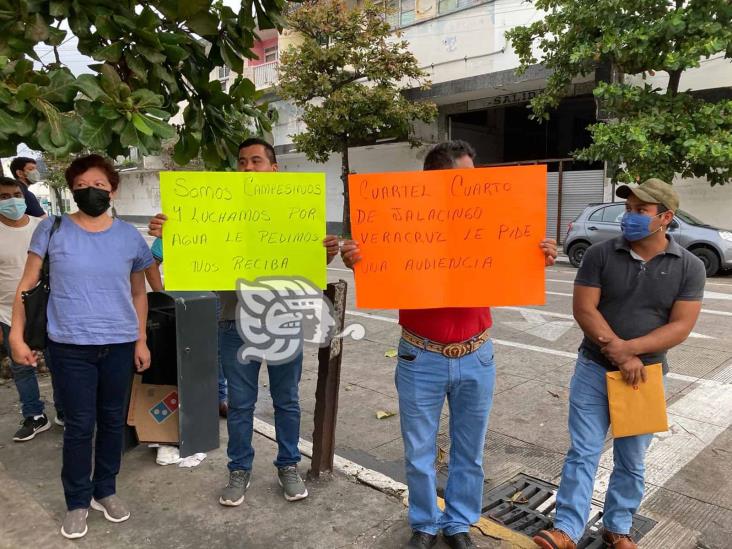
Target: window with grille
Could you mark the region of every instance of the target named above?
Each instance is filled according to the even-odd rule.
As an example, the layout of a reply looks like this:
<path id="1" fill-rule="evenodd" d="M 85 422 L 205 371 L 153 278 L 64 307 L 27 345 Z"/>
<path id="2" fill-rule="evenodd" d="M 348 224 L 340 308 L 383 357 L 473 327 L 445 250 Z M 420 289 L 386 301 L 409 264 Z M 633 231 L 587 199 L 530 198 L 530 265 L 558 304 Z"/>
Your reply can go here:
<path id="1" fill-rule="evenodd" d="M 278 60 L 278 46 L 271 46 L 273 47 L 268 47 L 264 49 L 264 62 L 272 62 Z"/>

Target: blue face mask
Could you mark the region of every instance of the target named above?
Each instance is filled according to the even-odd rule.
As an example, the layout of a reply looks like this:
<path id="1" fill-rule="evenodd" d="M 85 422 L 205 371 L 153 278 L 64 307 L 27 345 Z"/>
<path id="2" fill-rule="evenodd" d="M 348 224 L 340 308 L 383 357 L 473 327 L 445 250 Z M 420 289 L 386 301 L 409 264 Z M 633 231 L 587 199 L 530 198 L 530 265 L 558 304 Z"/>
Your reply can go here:
<path id="1" fill-rule="evenodd" d="M 662 228 L 660 227 L 655 231 L 651 232 L 649 228 L 652 219 L 658 216 L 648 216 L 641 214 L 630 212 L 626 212 L 621 219 L 621 228 L 623 236 L 629 241 L 634 242 L 650 236 Z"/>
<path id="2" fill-rule="evenodd" d="M 16 221 L 21 219 L 25 213 L 26 209 L 26 203 L 24 198 L 14 198 L 0 200 L 0 214 L 12 220 Z"/>

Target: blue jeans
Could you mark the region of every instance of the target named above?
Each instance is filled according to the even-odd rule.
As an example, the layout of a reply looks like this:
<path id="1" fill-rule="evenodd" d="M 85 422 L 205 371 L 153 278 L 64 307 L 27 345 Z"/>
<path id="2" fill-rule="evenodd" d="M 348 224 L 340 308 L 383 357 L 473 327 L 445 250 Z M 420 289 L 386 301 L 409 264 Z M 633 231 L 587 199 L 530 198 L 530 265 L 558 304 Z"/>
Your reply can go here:
<path id="1" fill-rule="evenodd" d="M 9 339 L 10 326 L 0 322 L 0 326 L 3 336 L 3 344 L 10 359 L 10 366 L 16 388 L 18 392 L 21 405 L 21 413 L 25 418 L 38 416 L 44 413 L 44 401 L 41 400 L 39 387 L 36 372 L 36 368 L 14 363 L 10 350 Z M 56 379 L 48 353 L 45 353 L 46 364 L 50 371 L 53 390 L 53 397 L 57 416 L 63 417 L 63 409 L 56 385 Z"/>
<path id="2" fill-rule="evenodd" d="M 219 351 L 218 360 L 218 397 L 219 403 L 227 402 L 227 383 L 226 378 L 224 374 L 223 365 L 221 361 L 221 356 Z"/>
<path id="3" fill-rule="evenodd" d="M 606 374 L 607 370 L 580 353 L 570 387 L 569 410 L 569 429 L 571 444 L 564 465 L 557 497 L 555 527 L 565 532 L 576 542 L 582 537 L 588 518 L 595 477 L 610 423 L 608 405 Z M 644 491 L 644 457 L 652 438 L 651 434 L 619 438 L 613 440 L 614 465 L 605 499 L 603 524 L 609 531 L 620 534 L 629 534 L 633 515 L 639 507 Z"/>
<path id="4" fill-rule="evenodd" d="M 243 342 L 233 321 L 221 321 L 219 325 L 219 350 L 221 357 L 221 362 L 228 384 L 228 407 L 227 426 L 229 437 L 227 452 L 229 459 L 228 467 L 230 471 L 252 469 L 254 454 L 252 444 L 254 411 L 258 393 L 258 381 L 261 362 L 251 361 L 243 364 L 238 361 L 237 354 Z M 298 386 L 301 377 L 303 356 L 301 351 L 291 362 L 268 366 L 270 393 L 273 401 L 278 452 L 274 465 L 279 468 L 298 464 L 301 456 L 298 448 L 301 412 L 299 402 Z"/>
<path id="5" fill-rule="evenodd" d="M 100 345 L 72 345 L 49 342 L 48 348 L 58 380 L 58 387 L 65 406 L 65 423 L 63 453 L 62 480 L 68 510 L 88 508 L 92 497 L 98 500 L 116 493 L 116 478 L 120 467 L 126 411 L 124 407 L 132 378 L 135 343 Z M 94 463 L 92 478 L 92 455 Z"/>
<path id="6" fill-rule="evenodd" d="M 488 341 L 475 352 L 458 359 L 450 359 L 439 354 L 420 349 L 401 339 L 399 346 L 395 381 L 398 393 L 401 428 L 405 451 L 406 471 L 409 493 L 408 521 L 412 529 L 434 535 L 441 529 L 446 536 L 469 531 L 470 525 L 478 521 L 481 513 L 484 476 L 483 467 L 483 451 L 495 381 L 495 366 L 492 341 Z M 442 408 L 446 397 L 450 413 L 449 423 L 451 442 L 449 461 L 449 473 L 445 494 L 445 510 L 441 513 L 436 502 L 437 481 L 435 465 L 437 454 L 437 438 Z"/>

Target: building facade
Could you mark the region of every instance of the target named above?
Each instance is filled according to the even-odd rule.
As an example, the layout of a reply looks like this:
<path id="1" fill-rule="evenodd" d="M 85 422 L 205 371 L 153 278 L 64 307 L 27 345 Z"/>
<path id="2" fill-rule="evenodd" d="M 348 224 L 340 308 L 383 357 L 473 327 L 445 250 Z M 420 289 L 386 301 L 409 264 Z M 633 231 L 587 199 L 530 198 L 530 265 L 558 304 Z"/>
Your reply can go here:
<path id="1" fill-rule="evenodd" d="M 507 30 L 536 21 L 542 16 L 531 4 L 518 0 L 388 0 L 391 8 L 388 21 L 400 32 L 433 84 L 429 90 L 414 89 L 406 92 L 411 99 L 432 101 L 438 106 L 439 114 L 436 122 L 418 127 L 418 135 L 426 145 L 412 150 L 405 142 L 380 142 L 350 150 L 350 167 L 356 173 L 419 170 L 428 145 L 447 139 L 465 139 L 476 148 L 479 164 L 486 165 L 546 161 L 549 167 L 548 190 L 547 235 L 561 240 L 568 224 L 588 203 L 613 200 L 613 190 L 605 178 L 603 165 L 571 162 L 571 153 L 591 142 L 586 127 L 596 121 L 596 106 L 592 93 L 597 75 L 591 74 L 573 81 L 567 97 L 545 124 L 531 120 L 528 102 L 545 87 L 548 71 L 538 64 L 517 77 L 518 57 L 504 38 Z M 339 155 L 334 154 L 326 164 L 311 163 L 293 145 L 292 136 L 305 130 L 297 108 L 275 96 L 280 53 L 298 42 L 298 36 L 290 31 L 260 30 L 254 48 L 257 58 L 248 62 L 244 73 L 277 111 L 279 116 L 268 139 L 274 144 L 281 168 L 288 171 L 327 173 L 329 230 L 338 232 L 342 218 L 343 198 Z M 729 225 L 725 212 L 732 210 L 732 185 L 712 188 L 704 181 L 678 180 L 684 208 L 710 224 Z M 684 72 L 680 89 L 691 89 L 716 97 L 732 97 L 732 63 L 721 55 L 701 62 L 701 67 Z M 237 76 L 225 68 L 211 75 L 220 80 L 226 90 Z M 658 74 L 649 81 L 665 88 L 664 74 Z"/>

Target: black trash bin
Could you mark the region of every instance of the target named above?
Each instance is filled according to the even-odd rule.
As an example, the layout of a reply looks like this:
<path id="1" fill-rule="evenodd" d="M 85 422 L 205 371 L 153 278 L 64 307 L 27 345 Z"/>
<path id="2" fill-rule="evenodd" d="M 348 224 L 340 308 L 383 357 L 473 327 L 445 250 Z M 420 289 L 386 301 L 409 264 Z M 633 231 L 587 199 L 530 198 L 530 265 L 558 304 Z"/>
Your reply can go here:
<path id="1" fill-rule="evenodd" d="M 218 343 L 216 294 L 209 292 L 150 292 L 148 296 L 147 342 L 151 353 L 151 367 L 142 374 L 142 384 L 167 385 L 177 385 L 178 401 L 178 422 L 180 456 L 185 457 L 201 452 L 207 452 L 219 447 L 218 386 Z M 126 445 L 128 449 L 138 444 L 135 428 L 128 426 L 126 430 Z"/>

